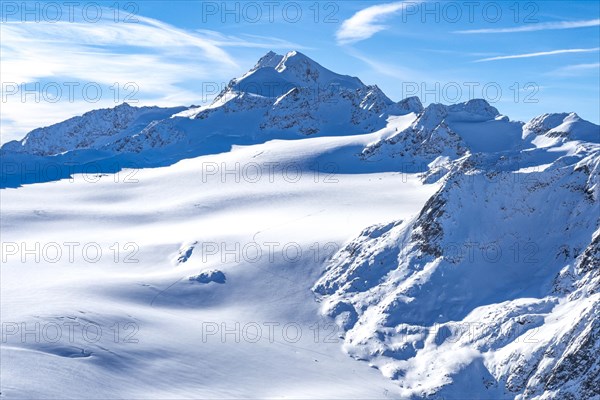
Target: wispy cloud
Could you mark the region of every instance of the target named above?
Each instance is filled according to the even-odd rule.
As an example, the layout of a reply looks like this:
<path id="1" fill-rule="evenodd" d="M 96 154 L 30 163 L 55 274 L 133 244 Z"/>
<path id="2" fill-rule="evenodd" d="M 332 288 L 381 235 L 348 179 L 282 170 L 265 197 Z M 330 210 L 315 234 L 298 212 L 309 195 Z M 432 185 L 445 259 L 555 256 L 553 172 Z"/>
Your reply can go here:
<path id="1" fill-rule="evenodd" d="M 446 54 L 454 56 L 467 57 L 482 57 L 491 56 L 497 53 L 489 52 L 466 52 L 462 50 L 442 49 L 422 48 L 421 51 L 425 52 L 429 52 L 439 54 Z"/>
<path id="2" fill-rule="evenodd" d="M 514 55 L 510 55 L 493 57 L 480 59 L 474 62 L 486 62 L 491 61 L 511 59 L 530 58 L 535 57 L 555 55 L 559 54 L 576 53 L 584 53 L 595 52 L 600 51 L 600 48 L 591 48 L 587 49 L 566 49 L 543 52 L 530 53 Z"/>
<path id="3" fill-rule="evenodd" d="M 593 19 L 591 20 L 569 21 L 552 22 L 531 24 L 523 26 L 508 28 L 492 28 L 484 29 L 462 30 L 455 31 L 452 33 L 465 34 L 477 34 L 500 33 L 533 32 L 531 31 L 559 30 L 600 26 L 600 19 Z"/>
<path id="4" fill-rule="evenodd" d="M 336 33 L 336 38 L 339 44 L 346 44 L 358 42 L 369 38 L 378 32 L 388 28 L 387 26 L 379 23 L 409 6 L 415 7 L 416 2 L 402 2 L 396 2 L 371 6 L 361 10 L 356 13 L 351 17 L 343 22 L 341 27 Z"/>
<path id="5" fill-rule="evenodd" d="M 548 73 L 547 75 L 556 76 L 576 76 L 586 74 L 590 72 L 594 72 L 597 75 L 600 70 L 600 63 L 587 63 L 585 64 L 578 64 L 570 65 L 563 67 L 557 69 Z"/>
<path id="6" fill-rule="evenodd" d="M 397 64 L 391 64 L 379 61 L 378 61 L 376 57 L 366 55 L 352 48 L 348 48 L 347 53 L 353 57 L 361 61 L 370 67 L 372 70 L 381 75 L 391 77 L 399 81 L 412 82 L 422 81 L 424 77 L 421 72 L 414 70 L 410 68 L 401 66 Z"/>
<path id="7" fill-rule="evenodd" d="M 31 96 L 23 100 L 19 93 L 3 97 L 1 115 L 1 142 L 21 137 L 28 131 L 41 125 L 47 125 L 96 108 L 116 106 L 115 92 L 109 89 L 116 83 L 122 88 L 131 81 L 139 89 L 135 97 L 138 105 L 156 105 L 169 106 L 190 104 L 202 101 L 202 82 L 225 82 L 244 70 L 226 49 L 234 47 L 255 48 L 294 48 L 295 44 L 282 40 L 246 35 L 242 37 L 227 36 L 209 30 L 193 31 L 178 28 L 154 19 L 137 16 L 137 23 L 116 22 L 108 17 L 94 23 L 84 21 L 36 22 L 7 21 L 0 24 L 3 83 L 30 84 L 53 82 L 63 88 L 63 98 L 59 102 L 37 101 Z M 79 88 L 88 83 L 98 84 L 104 89 L 100 100 L 92 103 L 82 98 L 81 93 L 73 100 L 66 95 L 65 82 L 78 82 Z M 126 92 L 122 92 L 117 100 L 124 101 Z M 110 11 L 103 14 L 110 17 Z"/>
<path id="8" fill-rule="evenodd" d="M 292 49 L 297 50 L 309 50 L 313 48 L 289 41 L 277 38 L 251 34 L 244 34 L 239 36 L 227 35 L 215 31 L 199 29 L 195 31 L 210 42 L 220 47 L 236 47 L 257 48 L 273 50 L 280 49 L 286 50 L 286 52 Z"/>

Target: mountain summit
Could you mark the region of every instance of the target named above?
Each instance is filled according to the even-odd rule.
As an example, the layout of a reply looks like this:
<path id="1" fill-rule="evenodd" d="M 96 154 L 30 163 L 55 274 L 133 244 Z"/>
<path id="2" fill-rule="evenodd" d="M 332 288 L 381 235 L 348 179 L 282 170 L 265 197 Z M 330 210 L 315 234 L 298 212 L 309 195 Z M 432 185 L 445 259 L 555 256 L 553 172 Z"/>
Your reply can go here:
<path id="1" fill-rule="evenodd" d="M 309 88 L 320 91 L 325 91 L 332 88 L 350 90 L 358 90 L 366 87 L 358 78 L 335 73 L 325 68 L 302 53 L 296 51 L 292 51 L 283 56 L 270 52 L 263 56 L 251 70 L 240 78 L 232 80 L 230 84 L 234 90 L 269 97 L 278 97 L 295 88 Z"/>

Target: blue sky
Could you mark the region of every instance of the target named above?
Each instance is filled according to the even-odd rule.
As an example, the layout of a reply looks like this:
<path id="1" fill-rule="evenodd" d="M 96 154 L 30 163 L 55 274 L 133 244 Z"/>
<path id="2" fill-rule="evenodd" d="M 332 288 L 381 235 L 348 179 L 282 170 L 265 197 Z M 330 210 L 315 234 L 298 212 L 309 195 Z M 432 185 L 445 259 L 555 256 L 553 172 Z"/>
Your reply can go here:
<path id="1" fill-rule="evenodd" d="M 584 118 L 596 123 L 600 122 L 600 5 L 593 1 L 501 1 L 400 2 L 358 1 L 311 1 L 202 2 L 188 1 L 91 2 L 79 1 L 77 8 L 66 2 L 3 2 L 1 32 L 2 142 L 18 138 L 34 127 L 47 125 L 92 109 L 110 107 L 124 100 L 137 105 L 179 105 L 200 104 L 213 97 L 215 84 L 220 86 L 251 68 L 258 58 L 270 50 L 280 53 L 299 50 L 335 72 L 357 76 L 367 84 L 378 84 L 394 101 L 410 95 L 418 95 L 424 103 L 451 103 L 482 97 L 513 119 L 526 120 L 545 112 L 574 111 Z"/>

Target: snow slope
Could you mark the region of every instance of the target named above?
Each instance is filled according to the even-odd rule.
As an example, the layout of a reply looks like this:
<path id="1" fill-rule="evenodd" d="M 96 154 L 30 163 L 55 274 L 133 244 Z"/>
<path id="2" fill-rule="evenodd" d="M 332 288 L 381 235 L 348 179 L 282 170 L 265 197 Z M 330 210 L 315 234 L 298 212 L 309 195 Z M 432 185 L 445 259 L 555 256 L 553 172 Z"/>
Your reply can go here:
<path id="1" fill-rule="evenodd" d="M 229 153 L 185 160 L 168 167 L 125 172 L 96 179 L 78 174 L 72 179 L 2 190 L 2 241 L 34 248 L 35 244 L 60 243 L 64 253 L 58 262 L 35 261 L 32 255 L 23 263 L 19 254 L 9 256 L 1 269 L 1 310 L 2 322 L 44 326 L 57 321 L 65 332 L 57 343 L 36 342 L 34 336 L 9 335 L 2 347 L 2 394 L 8 398 L 87 398 L 92 392 L 94 398 L 245 398 L 249 397 L 338 398 L 379 398 L 399 392 L 396 386 L 365 364 L 357 364 L 341 352 L 337 329 L 320 315 L 311 288 L 321 272 L 321 262 L 364 226 L 394 216 L 405 219 L 416 212 L 437 187 L 397 173 L 321 174 L 310 169 L 313 161 L 326 152 L 342 153 L 345 146 L 364 146 L 377 136 L 359 137 L 314 138 L 298 141 L 273 141 L 265 144 L 238 148 Z M 260 180 L 251 175 L 212 174 L 214 164 L 223 171 L 254 163 L 262 167 Z M 81 250 L 86 243 L 98 243 L 104 255 L 98 262 L 86 262 Z M 226 283 L 201 283 L 188 280 L 210 270 L 222 271 Z M 259 260 L 240 251 L 221 260 L 227 250 L 255 243 L 263 250 Z M 98 342 L 86 341 L 82 329 L 94 322 L 105 332 Z M 234 331 L 239 322 L 239 344 L 231 333 L 222 340 L 221 326 Z M 64 242 L 79 242 L 71 263 Z M 63 321 L 78 323 L 71 343 Z M 113 324 L 120 324 L 122 337 L 114 344 Z M 119 243 L 120 261 L 114 262 L 113 243 Z M 255 341 L 253 323 L 262 327 L 261 338 Z M 203 336 L 215 323 L 219 328 L 217 335 Z M 303 253 L 297 260 L 294 252 L 298 245 Z M 271 162 L 282 165 L 270 173 Z M 220 249 L 212 255 L 212 243 Z M 282 249 L 289 244 L 289 257 Z M 125 263 L 127 256 L 138 262 Z M 302 331 L 297 341 L 296 326 Z M 296 170 L 303 172 L 296 182 Z M 271 336 L 268 326 L 276 325 Z"/>

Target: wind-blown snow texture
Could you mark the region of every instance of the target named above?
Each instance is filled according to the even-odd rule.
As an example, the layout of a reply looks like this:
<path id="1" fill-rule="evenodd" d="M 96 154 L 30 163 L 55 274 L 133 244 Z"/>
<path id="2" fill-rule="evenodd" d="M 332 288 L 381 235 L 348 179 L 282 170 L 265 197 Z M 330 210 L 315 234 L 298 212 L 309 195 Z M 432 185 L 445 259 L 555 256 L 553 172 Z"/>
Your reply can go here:
<path id="1" fill-rule="evenodd" d="M 125 241 L 136 234 L 147 259 L 126 274 L 109 275 L 115 268 L 101 263 L 90 272 L 100 283 L 78 273 L 67 279 L 16 261 L 2 265 L 2 320 L 33 321 L 42 314 L 74 318 L 72 307 L 86 308 L 106 324 L 123 315 L 142 321 L 150 332 L 140 348 L 127 348 L 103 341 L 103 349 L 23 344 L 12 338 L 2 351 L 14 383 L 1 382 L 9 396 L 26 397 L 60 393 L 61 387 L 44 379 L 27 389 L 17 373 L 47 374 L 51 361 L 39 354 L 59 354 L 58 369 L 71 370 L 79 360 L 91 358 L 84 370 L 97 380 L 115 377 L 102 367 L 137 368 L 126 392 L 118 379 L 98 389 L 103 396 L 248 396 L 524 399 L 600 399 L 600 128 L 572 113 L 544 114 L 526 123 L 511 120 L 482 99 L 454 105 L 431 104 L 425 108 L 415 96 L 395 103 L 376 86 L 364 85 L 358 78 L 336 74 L 296 51 L 281 56 L 269 51 L 246 75 L 231 81 L 209 106 L 169 108 L 123 106 L 93 111 L 52 126 L 31 131 L 24 139 L 2 146 L 2 188 L 2 207 L 3 241 L 35 241 L 53 232 L 66 241 L 74 231 L 98 242 L 113 233 Z M 240 349 L 227 343 L 195 345 L 190 326 L 206 318 L 300 321 L 305 328 L 314 320 L 332 320 L 340 327 L 338 345 L 302 342 L 295 355 L 266 344 L 247 343 Z M 306 257 L 296 266 L 282 259 L 254 265 L 201 260 L 203 241 L 256 239 L 257 234 L 310 247 L 316 241 L 337 244 L 342 248 L 330 257 Z M 307 174 L 297 183 L 227 184 L 217 179 L 195 185 L 199 169 L 208 161 L 247 164 L 257 162 L 293 163 Z M 142 168 L 139 186 L 125 190 L 105 184 L 90 188 L 63 180 L 89 170 L 91 165 L 97 173 L 116 173 L 125 168 Z M 181 363 L 169 376 L 168 365 L 150 368 L 148 364 L 161 351 L 162 332 L 169 332 L 168 360 Z M 335 166 L 330 175 L 337 179 L 337 185 L 314 185 L 313 174 L 321 174 L 327 162 Z M 185 373 L 201 359 L 217 371 L 212 375 Z M 64 395 L 83 396 L 87 387 L 62 388 Z M 61 299 L 61 305 L 37 304 L 43 295 Z M 36 291 L 34 300 L 20 292 L 27 281 Z M 350 363 L 337 355 L 340 344 L 345 352 L 361 362 Z M 94 301 L 77 302 L 79 294 L 94 292 Z M 105 201 L 125 206 L 117 212 L 102 205 Z M 61 274 L 73 274 L 72 266 L 59 265 Z M 64 376 L 51 372 L 52 379 L 65 385 Z M 149 381 L 159 386 L 157 391 L 143 389 Z M 59 204 L 69 198 L 74 211 Z M 233 381 L 235 389 L 214 380 Z M 239 364 L 222 361 L 239 356 Z M 243 364 L 260 361 L 260 369 Z M 86 229 L 93 220 L 97 232 Z"/>

